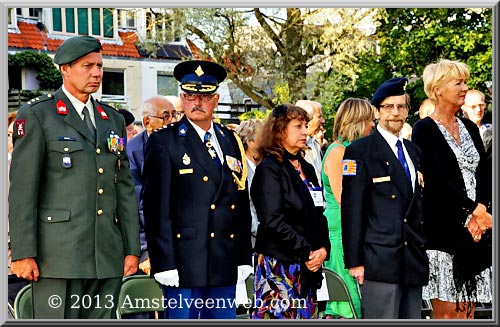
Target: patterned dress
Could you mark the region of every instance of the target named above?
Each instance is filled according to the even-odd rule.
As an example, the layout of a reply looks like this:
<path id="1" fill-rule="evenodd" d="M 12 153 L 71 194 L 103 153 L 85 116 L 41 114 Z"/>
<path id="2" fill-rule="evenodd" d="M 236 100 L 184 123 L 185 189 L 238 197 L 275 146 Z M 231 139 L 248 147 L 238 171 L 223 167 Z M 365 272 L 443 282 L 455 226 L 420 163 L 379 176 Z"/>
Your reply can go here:
<path id="1" fill-rule="evenodd" d="M 333 143 L 328 147 L 323 160 L 322 178 L 325 192 L 325 196 L 327 205 L 324 214 L 328 221 L 329 236 L 331 245 L 330 260 L 324 262 L 324 266 L 334 271 L 339 274 L 346 284 L 353 300 L 355 309 L 358 317 L 361 317 L 361 302 L 356 281 L 349 273 L 349 270 L 345 269 L 344 260 L 344 254 L 342 242 L 341 215 L 341 209 L 333 194 L 328 176 L 324 173 L 324 163 L 329 153 L 334 147 L 341 146 L 345 147 L 349 144 L 346 140 L 343 144 Z M 354 318 L 348 302 L 340 302 L 328 301 L 326 307 L 325 314 L 347 318 Z"/>
<path id="2" fill-rule="evenodd" d="M 455 302 L 458 296 L 453 279 L 453 256 L 445 252 L 437 250 L 426 250 L 429 258 L 430 272 L 428 285 L 423 287 L 423 291 L 422 298 L 426 300 L 435 299 L 450 302 Z M 462 121 L 457 119 L 459 125 L 461 146 L 458 145 L 443 125 L 435 121 L 450 147 L 453 151 L 457 159 L 466 187 L 468 197 L 473 200 L 477 197 L 475 193 L 476 185 L 475 174 L 480 158 L 478 151 L 475 147 L 472 139 Z M 491 268 L 487 268 L 476 277 L 477 285 L 477 301 L 483 303 L 491 302 L 492 284 L 491 286 L 492 273 Z M 464 289 L 459 291 L 463 293 Z M 470 219 L 470 215 L 466 222 Z"/>
<path id="3" fill-rule="evenodd" d="M 300 276 L 300 263 L 286 263 L 277 259 L 260 254 L 256 254 L 254 266 L 256 270 L 254 282 L 255 298 L 256 299 L 254 305 L 255 309 L 252 313 L 252 319 L 314 319 L 318 317 L 318 312 L 317 303 L 315 299 L 315 292 L 311 291 L 305 298 L 300 296 L 300 289 L 301 285 Z"/>

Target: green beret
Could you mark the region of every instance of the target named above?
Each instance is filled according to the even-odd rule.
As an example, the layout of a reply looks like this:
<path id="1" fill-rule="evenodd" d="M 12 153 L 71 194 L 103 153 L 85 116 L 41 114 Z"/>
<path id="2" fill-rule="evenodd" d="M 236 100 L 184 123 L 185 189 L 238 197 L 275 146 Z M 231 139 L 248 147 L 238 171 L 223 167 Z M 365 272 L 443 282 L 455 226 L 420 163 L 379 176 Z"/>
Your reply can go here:
<path id="1" fill-rule="evenodd" d="M 67 64 L 72 62 L 88 54 L 97 50 L 101 51 L 102 47 L 99 40 L 93 37 L 89 36 L 76 36 L 78 37 L 73 37 L 66 40 L 59 46 L 54 57 L 54 63 L 60 65 Z"/>

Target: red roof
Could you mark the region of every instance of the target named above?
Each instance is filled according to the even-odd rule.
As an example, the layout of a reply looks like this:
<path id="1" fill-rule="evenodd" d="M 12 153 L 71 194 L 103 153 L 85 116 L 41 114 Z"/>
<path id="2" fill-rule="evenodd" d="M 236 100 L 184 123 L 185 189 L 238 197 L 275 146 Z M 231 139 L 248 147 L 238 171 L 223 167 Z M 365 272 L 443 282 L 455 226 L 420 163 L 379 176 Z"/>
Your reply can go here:
<path id="1" fill-rule="evenodd" d="M 20 33 L 8 33 L 8 47 L 28 49 L 43 50 L 55 52 L 63 40 L 50 38 L 46 33 L 39 30 L 35 23 L 23 22 L 18 22 L 17 25 Z M 122 44 L 113 44 L 102 42 L 103 49 L 101 53 L 105 56 L 130 57 L 135 58 L 140 58 L 141 56 L 135 45 L 138 40 L 138 35 L 134 32 L 124 32 L 120 31 L 118 32 L 120 39 L 121 37 Z M 44 38 L 46 42 L 47 48 L 46 50 L 44 46 Z"/>

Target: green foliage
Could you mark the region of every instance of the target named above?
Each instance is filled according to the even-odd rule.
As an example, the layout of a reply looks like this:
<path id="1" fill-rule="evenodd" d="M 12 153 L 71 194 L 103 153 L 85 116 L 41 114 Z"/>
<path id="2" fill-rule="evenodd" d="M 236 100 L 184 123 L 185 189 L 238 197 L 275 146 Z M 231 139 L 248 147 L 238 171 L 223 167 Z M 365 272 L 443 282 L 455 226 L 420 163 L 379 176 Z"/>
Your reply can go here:
<path id="1" fill-rule="evenodd" d="M 266 112 L 265 113 L 259 110 L 251 110 L 253 111 L 248 111 L 238 116 L 238 119 L 241 121 L 239 122 L 251 119 L 266 119 L 269 115 L 271 111 L 272 110 L 266 110 Z"/>
<path id="2" fill-rule="evenodd" d="M 477 88 L 488 96 L 491 94 L 487 87 L 487 82 L 492 80 L 492 8 L 401 8 L 397 9 L 380 9 L 374 18 L 377 28 L 375 36 L 376 42 L 367 53 L 360 58 L 359 72 L 363 77 L 356 82 L 356 91 L 351 95 L 371 96 L 376 89 L 384 80 L 394 77 L 406 76 L 411 80 L 407 90 L 412 98 L 409 122 L 415 118 L 415 114 L 421 103 L 426 97 L 421 79 L 422 72 L 427 65 L 436 61 L 441 58 L 462 61 L 469 66 L 471 74 L 468 84 L 469 88 Z"/>
<path id="3" fill-rule="evenodd" d="M 54 65 L 52 60 L 47 54 L 30 51 L 22 51 L 24 52 L 19 52 L 13 55 L 9 54 L 8 57 L 8 63 L 9 67 L 28 67 L 36 69 L 38 71 L 37 80 L 39 79 L 40 89 L 45 90 L 49 90 L 51 91 L 59 88 L 62 83 L 62 77 L 58 69 Z"/>

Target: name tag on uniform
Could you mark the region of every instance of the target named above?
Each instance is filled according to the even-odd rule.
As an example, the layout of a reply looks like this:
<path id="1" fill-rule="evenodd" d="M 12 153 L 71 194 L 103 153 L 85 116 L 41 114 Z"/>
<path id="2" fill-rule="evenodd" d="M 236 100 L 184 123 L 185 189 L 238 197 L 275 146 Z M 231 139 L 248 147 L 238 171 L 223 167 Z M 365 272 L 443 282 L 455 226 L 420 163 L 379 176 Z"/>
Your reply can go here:
<path id="1" fill-rule="evenodd" d="M 318 207 L 323 207 L 324 203 L 323 202 L 323 197 L 322 188 L 320 187 L 311 187 L 313 188 L 309 188 L 309 190 L 315 206 Z"/>
<path id="2" fill-rule="evenodd" d="M 192 174 L 193 172 L 193 168 L 188 168 L 190 169 L 180 169 L 179 172 L 180 175 L 187 174 Z"/>
<path id="3" fill-rule="evenodd" d="M 383 177 L 379 177 L 373 178 L 373 183 L 387 182 L 390 181 L 390 176 L 385 176 Z"/>

